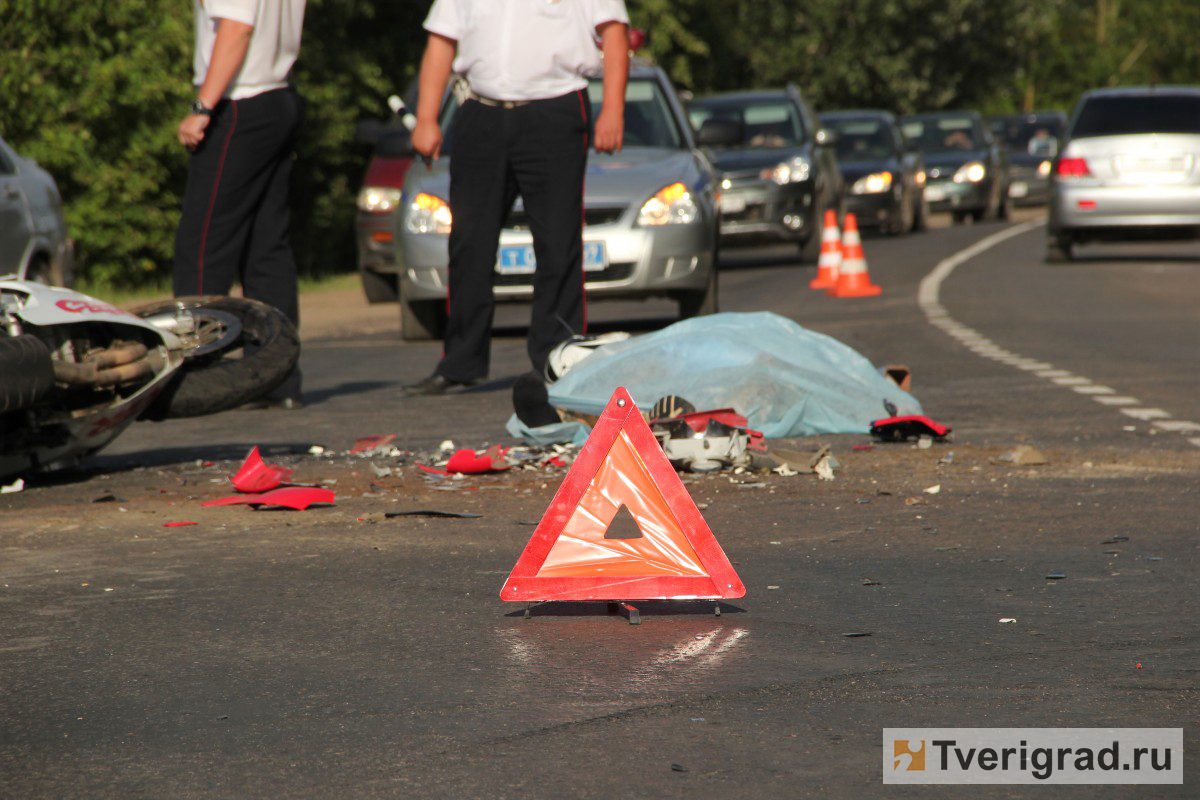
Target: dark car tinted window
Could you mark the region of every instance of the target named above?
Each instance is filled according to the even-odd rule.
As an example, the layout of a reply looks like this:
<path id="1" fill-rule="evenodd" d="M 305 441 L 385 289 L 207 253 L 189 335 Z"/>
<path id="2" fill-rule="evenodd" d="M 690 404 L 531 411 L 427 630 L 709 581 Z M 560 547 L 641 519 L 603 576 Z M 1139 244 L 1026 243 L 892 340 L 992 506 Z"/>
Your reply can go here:
<path id="1" fill-rule="evenodd" d="M 695 102 L 689 108 L 689 118 L 694 128 L 698 130 L 704 122 L 711 119 L 736 121 L 742 123 L 745 133 L 742 145 L 754 148 L 769 148 L 792 147 L 805 142 L 804 126 L 794 105 L 788 100 L 782 98 L 778 100 L 715 101 L 711 103 L 701 101 Z"/>
<path id="2" fill-rule="evenodd" d="M 965 150 L 976 149 L 985 146 L 981 130 L 971 116 L 945 116 L 941 117 L 926 117 L 906 118 L 901 125 L 904 134 L 908 140 L 924 151 L 951 150 L 961 149 Z"/>
<path id="3" fill-rule="evenodd" d="M 1147 133 L 1200 133 L 1200 95 L 1164 94 L 1138 96 L 1093 97 L 1086 100 L 1072 127 L 1071 138 Z"/>
<path id="4" fill-rule="evenodd" d="M 896 149 L 894 138 L 888 125 L 877 119 L 848 119 L 844 120 L 824 119 L 825 126 L 837 133 L 836 152 L 838 160 L 847 162 L 862 161 L 880 161 L 892 157 Z"/>

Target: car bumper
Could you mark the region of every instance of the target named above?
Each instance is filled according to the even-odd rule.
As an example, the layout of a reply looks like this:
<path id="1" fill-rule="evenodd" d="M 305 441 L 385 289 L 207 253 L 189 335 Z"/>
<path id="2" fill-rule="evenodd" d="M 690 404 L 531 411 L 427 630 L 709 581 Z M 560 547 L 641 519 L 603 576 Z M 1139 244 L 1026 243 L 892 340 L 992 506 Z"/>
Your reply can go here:
<path id="1" fill-rule="evenodd" d="M 928 181 L 925 188 L 925 197 L 931 211 L 939 212 L 948 211 L 973 211 L 987 208 L 989 186 L 985 183 L 955 182 L 951 180 Z"/>
<path id="2" fill-rule="evenodd" d="M 881 228 L 891 223 L 895 218 L 901 203 L 901 197 L 892 191 L 878 193 L 857 195 L 848 193 L 845 199 L 845 207 L 847 212 L 854 213 L 859 228 Z"/>
<path id="3" fill-rule="evenodd" d="M 1200 228 L 1200 185 L 1108 186 L 1060 184 L 1056 186 L 1051 202 L 1050 227 L 1055 230 L 1070 229 L 1171 228 Z"/>
<path id="4" fill-rule="evenodd" d="M 623 297 L 632 298 L 667 295 L 676 291 L 693 291 L 706 289 L 714 263 L 714 239 L 712 222 L 701 221 L 694 224 L 604 231 L 601 226 L 585 228 L 584 241 L 604 243 L 607 261 L 605 268 L 586 272 L 585 287 L 589 297 Z M 405 234 L 400 256 L 402 291 L 407 300 L 429 300 L 445 298 L 447 290 L 448 236 L 435 234 Z M 525 301 L 532 298 L 531 274 L 496 274 L 493 291 L 497 300 Z M 499 245 L 530 245 L 533 238 L 526 232 L 503 231 Z"/>
<path id="5" fill-rule="evenodd" d="M 396 218 L 394 213 L 369 214 L 359 211 L 356 217 L 356 239 L 359 268 L 381 273 L 395 273 L 399 271 L 396 255 L 397 247 L 394 239 Z"/>
<path id="6" fill-rule="evenodd" d="M 768 180 L 759 184 L 723 190 L 721 194 L 721 237 L 723 242 L 777 241 L 805 241 L 812 235 L 815 228 L 815 185 L 810 181 L 782 186 Z"/>

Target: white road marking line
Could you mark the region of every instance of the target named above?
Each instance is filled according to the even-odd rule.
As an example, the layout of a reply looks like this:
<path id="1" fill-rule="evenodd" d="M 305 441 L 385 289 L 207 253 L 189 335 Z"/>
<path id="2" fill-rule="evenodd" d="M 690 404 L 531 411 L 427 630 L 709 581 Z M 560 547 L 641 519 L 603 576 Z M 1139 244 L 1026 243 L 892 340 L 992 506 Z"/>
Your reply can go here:
<path id="1" fill-rule="evenodd" d="M 939 262 L 921 281 L 918 288 L 918 304 L 930 324 L 941 329 L 976 354 L 1050 380 L 1056 385 L 1067 387 L 1104 405 L 1115 407 L 1125 415 L 1152 423 L 1153 427 L 1168 431 L 1185 432 L 1200 431 L 1200 423 L 1173 419 L 1169 412 L 1156 408 L 1127 408 L 1140 405 L 1139 399 L 1117 394 L 1111 387 L 1095 384 L 1089 379 L 1058 368 L 1049 363 L 1023 357 L 1001 347 L 977 331 L 955 320 L 940 302 L 941 283 L 960 265 L 1010 238 L 1023 234 L 1044 224 L 1044 220 L 1034 220 L 1012 226 L 989 236 Z M 1187 441 L 1200 448 L 1200 437 L 1192 437 Z"/>
<path id="2" fill-rule="evenodd" d="M 1152 408 L 1123 408 L 1119 409 L 1122 413 L 1134 418 L 1145 421 L 1170 419 L 1172 415 L 1162 409 Z"/>

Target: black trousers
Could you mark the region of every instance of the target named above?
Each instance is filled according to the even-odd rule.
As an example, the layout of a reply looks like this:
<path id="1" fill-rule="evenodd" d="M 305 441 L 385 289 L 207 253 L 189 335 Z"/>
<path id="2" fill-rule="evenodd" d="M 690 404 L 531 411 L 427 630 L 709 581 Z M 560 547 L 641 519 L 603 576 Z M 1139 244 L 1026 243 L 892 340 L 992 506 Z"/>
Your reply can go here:
<path id="1" fill-rule="evenodd" d="M 527 348 L 534 370 L 543 371 L 550 349 L 573 334 L 586 331 L 582 243 L 584 178 L 589 141 L 590 105 L 585 90 L 508 109 L 468 100 L 455 117 L 452 143 L 450 201 L 453 220 L 449 243 L 449 303 L 444 355 L 436 371 L 451 380 L 470 381 L 487 377 L 490 360 L 490 339 L 494 313 L 493 285 L 500 231 L 517 195 L 521 195 L 532 234 L 537 265 L 533 278 L 533 301 Z"/>
<path id="2" fill-rule="evenodd" d="M 229 294 L 235 281 L 240 281 L 245 296 L 279 308 L 295 324 L 299 324 L 297 268 L 289 240 L 289 194 L 295 144 L 304 116 L 303 99 L 292 89 L 279 89 L 241 100 L 224 100 L 217 105 L 203 141 L 190 155 L 182 214 L 175 238 L 173 282 L 174 295 Z M 300 394 L 300 374 L 298 369 L 271 395 L 298 398 Z"/>

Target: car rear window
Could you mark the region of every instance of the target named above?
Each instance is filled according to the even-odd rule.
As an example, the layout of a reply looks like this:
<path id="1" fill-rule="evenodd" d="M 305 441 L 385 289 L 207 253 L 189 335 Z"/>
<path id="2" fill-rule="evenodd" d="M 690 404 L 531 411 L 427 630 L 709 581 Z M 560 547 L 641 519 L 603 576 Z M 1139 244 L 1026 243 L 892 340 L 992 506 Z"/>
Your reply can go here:
<path id="1" fill-rule="evenodd" d="M 871 119 L 858 119 L 836 120 L 826 120 L 826 125 L 837 133 L 836 149 L 837 157 L 840 161 L 852 162 L 857 161 L 876 161 L 888 159 L 894 154 L 896 148 L 889 128 L 883 121 Z"/>
<path id="2" fill-rule="evenodd" d="M 743 125 L 744 133 L 743 145 L 752 148 L 774 148 L 793 147 L 806 142 L 805 128 L 794 105 L 784 97 L 778 100 L 734 99 L 723 99 L 710 102 L 694 101 L 688 111 L 692 126 L 697 130 L 709 119 L 737 121 Z"/>
<path id="3" fill-rule="evenodd" d="M 1130 134 L 1157 133 L 1167 134 L 1178 133 L 1192 134 L 1200 133 L 1200 94 L 1156 94 L 1092 97 L 1085 100 L 1071 129 L 1070 138 L 1078 138 Z"/>

